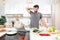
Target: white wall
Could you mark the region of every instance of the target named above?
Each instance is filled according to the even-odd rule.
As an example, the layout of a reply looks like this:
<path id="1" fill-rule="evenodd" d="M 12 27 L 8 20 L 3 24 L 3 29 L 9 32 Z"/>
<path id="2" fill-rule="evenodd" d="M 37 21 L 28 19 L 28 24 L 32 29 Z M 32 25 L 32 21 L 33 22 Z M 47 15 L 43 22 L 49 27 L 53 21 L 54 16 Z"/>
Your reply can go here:
<path id="1" fill-rule="evenodd" d="M 2 0 L 0 0 L 0 15 L 4 13 L 4 9 L 3 5 Z"/>
<path id="2" fill-rule="evenodd" d="M 6 14 L 13 14 L 11 13 L 16 14 L 28 14 L 26 11 L 26 7 L 28 6 L 27 1 L 28 0 L 6 0 L 5 13 Z M 51 0 L 32 0 L 32 3 L 28 5 L 31 7 L 33 7 L 34 4 L 38 4 L 40 6 L 40 10 L 39 11 L 44 14 L 51 14 Z"/>
<path id="3" fill-rule="evenodd" d="M 60 29 L 60 0 L 55 0 L 54 2 L 54 6 L 53 9 L 54 7 L 55 19 L 55 25 L 57 29 Z"/>

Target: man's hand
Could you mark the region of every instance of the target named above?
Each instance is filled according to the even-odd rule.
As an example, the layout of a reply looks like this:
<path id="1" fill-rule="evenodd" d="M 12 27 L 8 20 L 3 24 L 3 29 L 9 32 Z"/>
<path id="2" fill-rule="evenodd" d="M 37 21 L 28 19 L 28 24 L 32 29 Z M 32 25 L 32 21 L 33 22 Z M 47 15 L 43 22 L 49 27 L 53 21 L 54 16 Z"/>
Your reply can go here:
<path id="1" fill-rule="evenodd" d="M 26 8 L 27 12 L 29 12 L 29 14 L 32 9 L 33 11 L 33 8 Z"/>
<path id="2" fill-rule="evenodd" d="M 27 10 L 32 10 L 32 8 L 27 8 Z"/>
<path id="3" fill-rule="evenodd" d="M 44 26 L 48 28 L 47 24 L 46 23 L 43 19 L 40 19 L 40 21 L 39 25 Z"/>

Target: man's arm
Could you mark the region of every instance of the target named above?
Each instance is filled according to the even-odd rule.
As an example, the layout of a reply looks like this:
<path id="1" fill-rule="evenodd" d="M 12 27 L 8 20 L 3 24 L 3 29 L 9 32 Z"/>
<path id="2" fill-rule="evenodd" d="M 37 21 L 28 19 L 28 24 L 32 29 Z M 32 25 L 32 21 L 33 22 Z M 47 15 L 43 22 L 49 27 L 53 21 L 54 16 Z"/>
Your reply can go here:
<path id="1" fill-rule="evenodd" d="M 47 23 L 46 25 L 45 19 L 44 21 L 42 17 L 40 20 L 40 24 L 38 25 L 44 26 L 48 28 Z"/>

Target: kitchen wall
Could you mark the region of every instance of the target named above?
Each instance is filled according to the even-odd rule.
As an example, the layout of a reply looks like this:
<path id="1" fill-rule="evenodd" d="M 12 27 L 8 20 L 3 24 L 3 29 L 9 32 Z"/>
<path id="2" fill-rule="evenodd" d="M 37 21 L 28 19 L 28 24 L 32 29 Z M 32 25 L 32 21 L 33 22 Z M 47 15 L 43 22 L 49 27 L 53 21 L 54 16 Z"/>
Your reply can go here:
<path id="1" fill-rule="evenodd" d="M 4 13 L 4 8 L 2 0 L 0 0 L 0 15 Z"/>
<path id="2" fill-rule="evenodd" d="M 41 12 L 43 14 L 51 14 L 51 4 L 52 0 L 6 0 L 5 10 L 5 14 L 25 14 L 23 15 L 28 16 L 28 14 L 26 10 L 26 7 L 33 7 L 33 5 L 38 4 L 40 7 L 39 12 Z M 30 2 L 32 3 L 28 3 L 28 1 Z"/>
<path id="3" fill-rule="evenodd" d="M 54 23 L 56 27 L 56 29 L 60 29 L 60 0 L 54 0 L 53 10 L 55 17 L 54 15 L 53 19 L 55 22 Z"/>

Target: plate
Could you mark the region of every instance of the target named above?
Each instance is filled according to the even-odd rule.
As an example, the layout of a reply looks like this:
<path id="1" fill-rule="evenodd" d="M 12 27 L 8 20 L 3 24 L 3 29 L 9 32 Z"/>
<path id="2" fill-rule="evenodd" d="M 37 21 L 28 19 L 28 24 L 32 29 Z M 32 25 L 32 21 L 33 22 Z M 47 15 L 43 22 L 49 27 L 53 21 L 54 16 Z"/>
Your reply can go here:
<path id="1" fill-rule="evenodd" d="M 7 34 L 16 34 L 18 32 L 7 32 Z"/>

